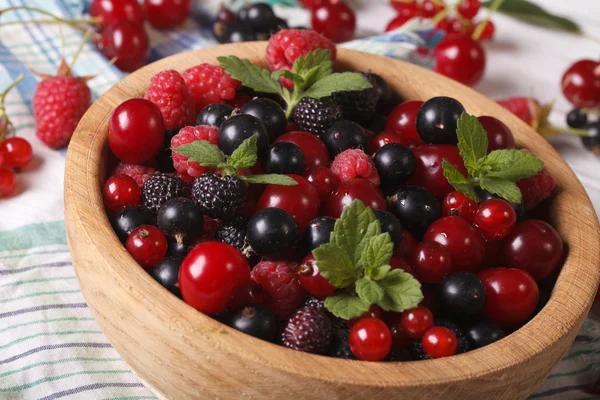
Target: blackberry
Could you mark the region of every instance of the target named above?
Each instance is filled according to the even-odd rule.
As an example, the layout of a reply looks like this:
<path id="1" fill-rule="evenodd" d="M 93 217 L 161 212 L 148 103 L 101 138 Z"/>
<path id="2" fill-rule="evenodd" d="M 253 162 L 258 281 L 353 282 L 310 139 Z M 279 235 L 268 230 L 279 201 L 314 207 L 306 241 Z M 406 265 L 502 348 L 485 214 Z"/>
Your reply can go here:
<path id="1" fill-rule="evenodd" d="M 471 343 L 466 333 L 454 322 L 447 318 L 440 318 L 435 320 L 435 326 L 441 326 L 447 328 L 455 334 L 458 343 L 457 348 L 455 354 L 459 354 L 467 352 L 472 349 Z"/>
<path id="2" fill-rule="evenodd" d="M 192 189 L 192 197 L 203 213 L 213 218 L 225 220 L 233 216 L 241 210 L 247 198 L 247 190 L 245 184 L 238 178 L 234 176 L 221 176 L 214 173 L 204 173 L 197 178 L 194 183 Z"/>
<path id="3" fill-rule="evenodd" d="M 420 341 L 422 340 L 416 340 L 412 341 L 409 348 L 409 352 L 411 356 L 414 360 L 422 360 L 431 359 L 431 356 L 425 352 L 422 342 Z"/>
<path id="4" fill-rule="evenodd" d="M 346 119 L 363 124 L 369 122 L 375 113 L 380 94 L 376 88 L 372 87 L 364 90 L 334 92 L 332 95 L 333 100 L 338 104 L 342 112 L 344 119 Z M 371 74 L 363 74 L 374 87 L 374 80 L 371 76 Z"/>
<path id="5" fill-rule="evenodd" d="M 247 247 L 246 234 L 248 219 L 245 215 L 240 214 L 225 222 L 218 228 L 215 234 L 215 238 L 216 240 L 230 245 L 236 248 L 242 252 Z"/>
<path id="6" fill-rule="evenodd" d="M 307 297 L 302 305 L 305 306 L 325 311 L 324 304 L 324 300 L 311 296 L 307 296 Z"/>
<path id="7" fill-rule="evenodd" d="M 380 76 L 373 73 L 369 72 L 362 74 L 367 78 L 379 95 L 379 98 L 377 104 L 377 111 L 381 112 L 385 114 L 389 113 L 392 100 L 393 93 L 390 87 L 384 79 Z"/>
<path id="8" fill-rule="evenodd" d="M 349 343 L 348 339 L 349 335 L 349 330 L 346 325 L 344 326 L 333 330 L 332 336 L 331 343 L 328 354 L 332 357 L 344 359 L 355 360 L 356 358 L 352 352 Z"/>
<path id="9" fill-rule="evenodd" d="M 310 132 L 316 135 L 324 135 L 328 128 L 335 122 L 342 118 L 342 113 L 337 104 L 329 102 L 323 102 L 314 98 L 308 97 L 303 97 L 293 110 L 293 118 L 297 125 L 299 130 Z"/>
<path id="10" fill-rule="evenodd" d="M 157 213 L 162 205 L 172 198 L 183 197 L 189 197 L 189 187 L 181 178 L 165 173 L 157 173 L 152 176 L 143 184 L 141 202 L 146 208 L 153 212 Z"/>
<path id="11" fill-rule="evenodd" d="M 300 307 L 289 319 L 282 334 L 281 340 L 284 346 L 295 350 L 311 353 L 321 354 L 325 353 L 331 344 L 332 332 L 332 328 L 331 321 L 324 312 L 310 307 Z"/>

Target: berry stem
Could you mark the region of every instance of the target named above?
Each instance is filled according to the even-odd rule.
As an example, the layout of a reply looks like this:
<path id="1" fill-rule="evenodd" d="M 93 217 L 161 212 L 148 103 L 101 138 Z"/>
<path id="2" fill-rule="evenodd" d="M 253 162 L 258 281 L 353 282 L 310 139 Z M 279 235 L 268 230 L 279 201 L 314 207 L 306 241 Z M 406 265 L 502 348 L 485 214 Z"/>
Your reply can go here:
<path id="1" fill-rule="evenodd" d="M 5 123 L 0 132 L 0 142 L 4 140 L 6 134 L 13 125 L 9 119 L 6 112 L 5 102 L 5 98 L 9 91 L 15 87 L 24 79 L 25 75 L 22 73 L 0 94 L 0 122 L 4 121 Z"/>
<path id="2" fill-rule="evenodd" d="M 473 33 L 472 38 L 474 40 L 478 40 L 482 34 L 489 21 L 491 17 L 501 6 L 504 0 L 495 0 L 489 8 L 489 11 L 485 19 L 479 23 Z"/>
<path id="3" fill-rule="evenodd" d="M 93 24 L 100 24 L 101 20 L 100 18 L 91 18 L 71 19 L 71 20 L 60 17 L 42 9 L 26 6 L 15 6 L 0 10 L 0 16 L 7 12 L 21 10 L 35 12 L 51 17 L 53 20 L 29 20 L 13 21 L 0 24 L 0 26 L 4 26 L 11 25 L 29 23 L 35 23 L 66 24 L 76 29 L 85 34 L 87 30 L 77 25 L 82 23 Z"/>

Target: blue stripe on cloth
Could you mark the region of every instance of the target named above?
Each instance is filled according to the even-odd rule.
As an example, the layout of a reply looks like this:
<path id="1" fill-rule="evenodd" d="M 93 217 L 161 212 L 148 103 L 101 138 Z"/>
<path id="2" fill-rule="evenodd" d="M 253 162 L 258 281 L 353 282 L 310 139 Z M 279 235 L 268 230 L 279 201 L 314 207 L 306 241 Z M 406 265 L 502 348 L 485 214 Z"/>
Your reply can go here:
<path id="1" fill-rule="evenodd" d="M 70 262 L 56 262 L 54 263 L 49 263 L 36 265 L 15 269 L 10 269 L 0 270 L 0 276 L 3 275 L 15 274 L 30 271 L 35 269 L 46 268 L 69 267 L 73 264 Z"/>
<path id="2" fill-rule="evenodd" d="M 87 303 L 67 303 L 65 304 L 51 304 L 43 305 L 16 310 L 0 313 L 0 319 L 29 313 L 39 311 L 43 311 L 53 309 L 68 309 L 83 308 L 87 308 Z"/>
<path id="3" fill-rule="evenodd" d="M 86 385 L 62 391 L 40 398 L 39 400 L 53 400 L 87 391 L 95 390 L 105 388 L 128 388 L 143 387 L 142 383 L 96 383 L 94 384 Z"/>
<path id="4" fill-rule="evenodd" d="M 558 394 L 563 394 L 570 391 L 578 390 L 582 390 L 586 388 L 588 386 L 584 385 L 575 385 L 571 386 L 565 386 L 552 389 L 543 392 L 539 392 L 534 394 L 529 397 L 529 399 L 540 398 L 541 398 Z"/>
<path id="5" fill-rule="evenodd" d="M 40 346 L 35 348 L 30 349 L 27 351 L 5 359 L 0 359 L 0 365 L 9 363 L 39 352 L 50 350 L 58 349 L 71 348 L 111 348 L 113 347 L 108 343 L 84 342 L 82 343 L 64 343 L 49 345 Z"/>

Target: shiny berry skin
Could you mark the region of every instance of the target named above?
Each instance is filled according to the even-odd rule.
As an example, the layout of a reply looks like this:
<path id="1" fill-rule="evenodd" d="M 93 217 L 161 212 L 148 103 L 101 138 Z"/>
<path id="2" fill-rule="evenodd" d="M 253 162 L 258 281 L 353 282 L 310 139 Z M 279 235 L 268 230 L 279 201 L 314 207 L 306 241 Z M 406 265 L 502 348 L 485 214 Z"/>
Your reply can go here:
<path id="1" fill-rule="evenodd" d="M 243 114 L 249 114 L 259 119 L 264 125 L 267 131 L 270 143 L 286 132 L 287 124 L 287 119 L 284 111 L 280 105 L 271 99 L 265 98 L 257 98 L 252 100 L 242 107 L 240 111 Z"/>
<path id="2" fill-rule="evenodd" d="M 311 25 L 313 30 L 323 35 L 334 42 L 338 43 L 347 41 L 353 38 L 356 27 L 356 16 L 353 10 L 347 5 L 342 2 L 328 2 L 316 8 L 311 11 Z"/>
<path id="3" fill-rule="evenodd" d="M 518 268 L 528 272 L 537 280 L 541 280 L 548 277 L 559 268 L 563 260 L 563 243 L 561 238 L 557 231 L 551 226 L 542 220 L 529 219 L 517 225 L 509 236 L 504 240 L 502 248 L 503 258 L 507 267 Z"/>
<path id="4" fill-rule="evenodd" d="M 383 320 L 384 315 L 384 311 L 378 306 L 373 303 L 366 312 L 359 316 L 346 321 L 347 328 L 352 328 L 356 323 L 362 319 L 368 318 L 372 318 L 376 319 Z"/>
<path id="5" fill-rule="evenodd" d="M 162 286 L 181 299 L 181 294 L 178 286 L 179 272 L 180 266 L 183 260 L 183 257 L 166 257 L 153 267 L 147 270 L 150 275 Z"/>
<path id="6" fill-rule="evenodd" d="M 480 204 L 473 221 L 485 238 L 489 240 L 499 240 L 509 235 L 516 224 L 516 214 L 510 203 L 501 199 L 489 199 Z"/>
<path id="7" fill-rule="evenodd" d="M 388 116 L 385 127 L 386 130 L 390 130 L 399 133 L 404 140 L 403 143 L 413 147 L 424 144 L 417 131 L 417 127 L 416 122 L 417 114 L 424 102 L 420 101 L 406 101 L 395 107 Z"/>
<path id="8" fill-rule="evenodd" d="M 422 306 L 418 306 L 415 308 L 406 310 L 402 313 L 401 320 L 401 324 L 404 331 L 411 339 L 421 339 L 425 333 L 427 331 L 433 326 L 434 320 L 433 314 L 431 312 L 427 307 Z"/>
<path id="9" fill-rule="evenodd" d="M 303 232 L 313 218 L 317 216 L 320 204 L 319 196 L 317 190 L 306 178 L 296 175 L 288 175 L 298 183 L 294 186 L 268 185 L 258 200 L 256 210 L 259 210 L 270 207 L 276 207 L 284 210 L 291 214 L 296 219 L 300 232 Z"/>
<path id="10" fill-rule="evenodd" d="M 370 361 L 381 361 L 389 354 L 392 344 L 392 337 L 389 329 L 383 321 L 373 318 L 366 318 L 359 321 L 351 328 L 349 336 L 349 342 L 351 351 L 359 360 Z"/>
<path id="11" fill-rule="evenodd" d="M 257 140 L 258 155 L 261 157 L 267 155 L 269 142 L 267 131 L 264 125 L 260 120 L 253 116 L 248 114 L 237 114 L 225 120 L 220 127 L 218 146 L 226 155 L 230 155 L 247 139 L 255 135 L 257 136 Z"/>
<path id="12" fill-rule="evenodd" d="M 472 86 L 481 80 L 485 70 L 486 62 L 486 54 L 481 44 L 477 41 L 467 36 L 459 34 L 450 34 L 439 43 L 435 50 L 436 63 L 435 64 L 435 72 L 455 80 L 468 86 Z"/>
<path id="13" fill-rule="evenodd" d="M 487 152 L 489 153 L 495 150 L 507 149 L 511 149 L 515 148 L 515 144 L 514 137 L 510 129 L 504 123 L 493 117 L 489 116 L 482 116 L 477 118 L 486 132 L 488 140 L 488 147 Z"/>
<path id="14" fill-rule="evenodd" d="M 204 216 L 196 205 L 192 200 L 185 198 L 172 198 L 162 205 L 158 211 L 157 224 L 160 230 L 168 237 L 179 237 L 178 240 L 182 240 L 191 241 L 197 237 L 202 233 L 204 222 Z"/>
<path id="15" fill-rule="evenodd" d="M 12 169 L 0 166 L 0 198 L 5 198 L 10 196 L 14 191 L 16 187 L 16 176 Z"/>
<path id="16" fill-rule="evenodd" d="M 474 348 L 479 348 L 486 346 L 503 338 L 507 335 L 501 328 L 501 327 L 494 323 L 489 321 L 479 321 L 470 327 L 466 330 L 466 334 Z"/>
<path id="17" fill-rule="evenodd" d="M 439 202 L 432 193 L 422 187 L 414 186 L 407 186 L 398 190 L 392 197 L 394 200 L 391 209 L 394 214 L 398 217 L 404 229 L 409 230 L 416 238 L 421 238 L 429 226 L 441 216 L 441 212 Z"/>
<path id="18" fill-rule="evenodd" d="M 517 218 L 518 219 L 519 219 L 524 216 L 525 212 L 525 207 L 522 199 L 521 203 L 517 203 L 509 202 L 515 211 Z M 501 197 L 485 190 L 481 190 L 479 194 L 480 202 L 482 202 L 491 199 L 498 199 Z"/>
<path id="19" fill-rule="evenodd" d="M 358 124 L 352 121 L 342 120 L 334 123 L 321 138 L 328 150 L 331 158 L 333 158 L 338 154 L 343 152 L 348 149 L 357 148 L 367 150 L 369 143 L 369 138 L 364 129 Z"/>
<path id="20" fill-rule="evenodd" d="M 421 4 L 421 15 L 425 18 L 432 18 L 445 8 L 444 4 L 439 2 L 436 0 L 424 0 Z"/>
<path id="21" fill-rule="evenodd" d="M 486 291 L 487 299 L 484 311 L 484 318 L 503 326 L 518 326 L 526 322 L 534 312 L 538 303 L 539 293 L 538 287 L 533 277 L 525 271 L 513 268 L 496 268 L 482 271 L 478 275 L 484 284 Z"/>
<path id="22" fill-rule="evenodd" d="M 455 354 L 458 344 L 456 336 L 450 329 L 440 326 L 434 326 L 426 332 L 421 340 L 424 349 L 427 354 L 434 358 L 442 358 L 451 356 Z"/>
<path id="23" fill-rule="evenodd" d="M 231 318 L 228 323 L 228 325 L 237 330 L 247 334 L 270 342 L 274 342 L 277 336 L 278 330 L 278 323 L 274 314 L 267 308 L 260 304 L 249 304 L 238 310 Z"/>
<path id="24" fill-rule="evenodd" d="M 441 96 L 432 98 L 425 102 L 418 111 L 416 121 L 417 131 L 423 142 L 430 144 L 457 144 L 458 141 L 456 133 L 458 119 L 465 110 L 461 103 L 454 99 L 449 97 Z"/>
<path id="25" fill-rule="evenodd" d="M 220 103 L 215 103 L 205 106 L 198 114 L 196 120 L 196 125 L 204 125 L 220 127 L 225 120 L 233 114 L 234 107 L 228 104 Z"/>
<path id="26" fill-rule="evenodd" d="M 128 207 L 133 207 L 140 204 L 141 190 L 133 178 L 126 175 L 118 174 L 112 176 L 105 182 L 103 190 L 103 201 L 106 208 L 112 212 L 118 212 Z"/>
<path id="27" fill-rule="evenodd" d="M 154 213 L 142 206 L 128 208 L 116 214 L 111 220 L 111 224 L 116 234 L 124 245 L 130 233 L 136 228 L 142 225 L 152 225 L 156 224 L 156 218 Z"/>
<path id="28" fill-rule="evenodd" d="M 150 50 L 149 39 L 144 27 L 126 20 L 121 20 L 105 27 L 97 44 L 98 48 L 105 57 L 110 60 L 117 57 L 114 65 L 124 72 L 133 72 L 146 64 L 150 56 Z"/>
<path id="29" fill-rule="evenodd" d="M 0 152 L 3 157 L 2 165 L 9 168 L 20 168 L 25 166 L 32 160 L 33 156 L 32 148 L 30 144 L 26 139 L 18 137 L 11 137 L 3 140 L 0 144 Z"/>
<path id="30" fill-rule="evenodd" d="M 464 18 L 470 20 L 474 18 L 480 10 L 481 6 L 480 0 L 466 0 L 461 2 L 457 8 L 457 12 Z"/>
<path id="31" fill-rule="evenodd" d="M 578 61 L 571 65 L 563 75 L 561 87 L 564 95 L 570 103 L 579 108 L 587 107 L 592 108 L 600 105 L 600 62 L 592 60 L 587 59 Z"/>
<path id="32" fill-rule="evenodd" d="M 438 283 L 452 270 L 451 257 L 447 250 L 439 243 L 431 241 L 424 241 L 416 246 L 413 253 L 411 264 L 419 281 L 429 283 Z"/>
<path id="33" fill-rule="evenodd" d="M 478 203 L 471 199 L 461 192 L 457 191 L 454 191 L 447 194 L 442 201 L 442 216 L 458 216 L 463 218 L 472 223 L 475 215 L 475 214 L 479 206 Z"/>
<path id="34" fill-rule="evenodd" d="M 406 141 L 401 135 L 393 131 L 385 130 L 370 138 L 369 143 L 369 154 L 374 155 L 379 149 L 387 144 L 392 143 L 397 143 L 407 145 Z"/>
<path id="35" fill-rule="evenodd" d="M 485 256 L 485 241 L 480 231 L 466 220 L 460 217 L 449 216 L 451 217 L 444 217 L 434 222 L 427 230 L 424 236 L 424 240 L 435 241 L 444 246 L 449 251 L 452 262 L 452 272 L 463 271 L 477 272 L 481 269 Z"/>
<path id="36" fill-rule="evenodd" d="M 386 233 L 390 234 L 391 239 L 394 245 L 394 249 L 398 247 L 402 241 L 403 235 L 403 229 L 401 224 L 399 220 L 395 215 L 390 212 L 386 210 L 374 210 L 375 217 L 377 218 L 380 224 L 382 233 Z"/>
<path id="37" fill-rule="evenodd" d="M 316 261 L 313 255 L 309 253 L 303 260 L 298 270 L 299 279 L 302 286 L 307 292 L 313 296 L 324 299 L 333 294 L 337 288 L 334 286 L 325 278 L 320 273 Z"/>
<path id="38" fill-rule="evenodd" d="M 163 147 L 165 132 L 162 115 L 159 109 L 155 104 L 148 100 L 136 98 L 125 101 L 114 110 L 109 123 L 109 144 L 112 151 L 118 158 L 127 163 L 134 164 L 142 164 L 153 159 Z"/>
<path id="39" fill-rule="evenodd" d="M 191 10 L 191 0 L 144 0 L 144 9 L 146 17 L 150 23 L 154 28 L 162 30 L 175 28 L 183 22 L 189 17 Z"/>
<path id="40" fill-rule="evenodd" d="M 275 142 L 288 142 L 296 144 L 302 151 L 305 157 L 306 165 L 307 170 L 313 167 L 329 167 L 330 163 L 330 158 L 327 149 L 321 139 L 315 135 L 307 132 L 297 131 L 292 131 L 279 137 Z"/>
<path id="41" fill-rule="evenodd" d="M 301 242 L 301 247 L 302 255 L 307 254 L 322 244 L 329 243 L 330 236 L 333 231 L 336 219 L 325 216 L 313 219 L 305 230 Z"/>
<path id="42" fill-rule="evenodd" d="M 412 266 L 403 258 L 395 254 L 391 257 L 391 258 L 389 262 L 390 268 L 391 266 L 390 270 L 399 269 L 400 269 L 414 276 L 415 276 L 415 272 Z"/>
<path id="43" fill-rule="evenodd" d="M 406 16 L 411 18 L 420 14 L 420 10 L 417 2 L 413 0 L 407 1 L 390 1 L 393 8 L 397 11 L 399 15 Z"/>
<path id="44" fill-rule="evenodd" d="M 305 160 L 304 155 L 299 147 L 293 143 L 285 142 L 281 142 L 271 145 L 267 154 L 262 161 L 262 167 L 265 173 L 272 174 L 291 174 L 302 175 L 305 169 Z"/>
<path id="45" fill-rule="evenodd" d="M 401 27 L 408 21 L 413 18 L 409 16 L 398 15 L 393 18 L 393 19 L 389 21 L 385 29 L 385 32 L 389 32 Z"/>
<path id="46" fill-rule="evenodd" d="M 314 185 L 317 191 L 322 202 L 325 202 L 337 187 L 340 184 L 338 179 L 329 168 L 318 166 L 310 169 L 306 171 L 305 175 L 306 179 Z"/>
<path id="47" fill-rule="evenodd" d="M 93 0 L 90 5 L 89 10 L 91 17 L 101 17 L 101 26 L 106 26 L 122 20 L 126 20 L 141 26 L 144 21 L 144 12 L 137 0 Z"/>
<path id="48" fill-rule="evenodd" d="M 588 116 L 582 109 L 578 108 L 574 108 L 567 114 L 566 121 L 567 125 L 572 128 L 581 129 L 585 127 L 588 123 Z"/>
<path id="49" fill-rule="evenodd" d="M 373 160 L 378 172 L 381 182 L 381 186 L 384 193 L 393 193 L 410 179 L 416 170 L 417 162 L 414 153 L 407 146 L 397 143 L 390 143 L 380 148 L 374 156 Z"/>
<path id="50" fill-rule="evenodd" d="M 409 231 L 403 228 L 402 239 L 398 247 L 395 251 L 394 255 L 400 258 L 407 259 L 411 256 L 414 249 L 418 243 L 413 236 Z"/>
<path id="51" fill-rule="evenodd" d="M 143 225 L 134 229 L 129 236 L 126 243 L 126 248 L 131 255 L 141 266 L 146 268 L 154 266 L 166 256 L 167 250 L 167 241 L 164 235 L 157 227 L 149 225 Z"/>
<path id="52" fill-rule="evenodd" d="M 368 180 L 359 178 L 341 183 L 328 199 L 325 205 L 327 215 L 334 218 L 339 218 L 344 208 L 350 205 L 354 199 L 358 199 L 373 210 L 384 210 L 387 208 L 385 199 L 378 187 Z"/>
<path id="53" fill-rule="evenodd" d="M 467 173 L 463 160 L 459 153 L 457 146 L 451 145 L 431 145 L 429 146 L 420 146 L 414 149 L 413 152 L 416 158 L 417 166 L 413 175 L 409 183 L 415 185 L 423 187 L 430 191 L 439 199 L 443 199 L 445 195 L 454 190 L 444 175 L 443 171 L 442 162 L 445 159 L 465 176 Z"/>
<path id="54" fill-rule="evenodd" d="M 248 223 L 246 236 L 248 243 L 256 254 L 261 257 L 274 260 L 283 260 L 289 258 L 298 247 L 300 233 L 294 216 L 288 212 L 279 208 L 269 207 L 257 211 L 250 219 Z"/>
<path id="55" fill-rule="evenodd" d="M 450 317 L 465 320 L 479 316 L 485 307 L 486 301 L 486 291 L 482 281 L 478 276 L 470 272 L 462 271 L 464 272 L 456 272 L 446 275 L 439 285 L 437 298 L 442 308 Z"/>
<path id="56" fill-rule="evenodd" d="M 494 23 L 490 20 L 488 20 L 479 38 L 480 41 L 483 41 L 492 39 L 494 35 L 495 31 L 495 27 Z"/>
<path id="57" fill-rule="evenodd" d="M 228 305 L 233 294 L 237 287 L 250 282 L 250 269 L 245 256 L 237 249 L 227 244 L 219 242 L 205 242 L 192 249 L 180 267 L 179 285 L 184 301 L 199 311 L 208 314 L 215 314 L 225 310 Z"/>

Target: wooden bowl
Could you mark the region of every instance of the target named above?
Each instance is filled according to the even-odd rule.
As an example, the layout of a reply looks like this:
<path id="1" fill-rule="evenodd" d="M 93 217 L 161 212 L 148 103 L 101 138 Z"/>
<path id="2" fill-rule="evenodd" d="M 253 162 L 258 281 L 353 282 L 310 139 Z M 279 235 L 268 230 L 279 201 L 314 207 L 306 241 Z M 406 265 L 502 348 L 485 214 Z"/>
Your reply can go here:
<path id="1" fill-rule="evenodd" d="M 352 398 L 383 399 L 523 399 L 537 388 L 568 349 L 587 314 L 600 281 L 600 228 L 592 206 L 583 188 L 571 170 L 552 147 L 531 128 L 490 99 L 462 85 L 420 67 L 378 56 L 340 49 L 336 68 L 371 71 L 384 77 L 397 93 L 407 99 L 426 99 L 444 94 L 458 99 L 471 114 L 496 116 L 511 128 L 518 145 L 530 149 L 545 161 L 547 171 L 557 180 L 558 188 L 550 213 L 555 227 L 568 247 L 568 255 L 549 302 L 529 323 L 503 340 L 469 353 L 442 359 L 416 362 L 378 363 L 342 360 L 293 351 L 240 333 L 195 310 L 162 288 L 130 257 L 113 232 L 102 203 L 101 187 L 105 179 L 108 121 L 114 108 L 127 99 L 142 96 L 153 74 L 164 69 L 182 70 L 202 62 L 217 64 L 216 57 L 231 54 L 264 64 L 266 42 L 256 42 L 213 47 L 172 56 L 142 68 L 121 81 L 94 103 L 81 121 L 69 147 L 66 165 L 65 190 L 66 223 L 70 249 L 80 286 L 96 319 L 109 340 L 133 370 L 159 397 L 168 399 L 267 398 L 343 399 Z"/>

